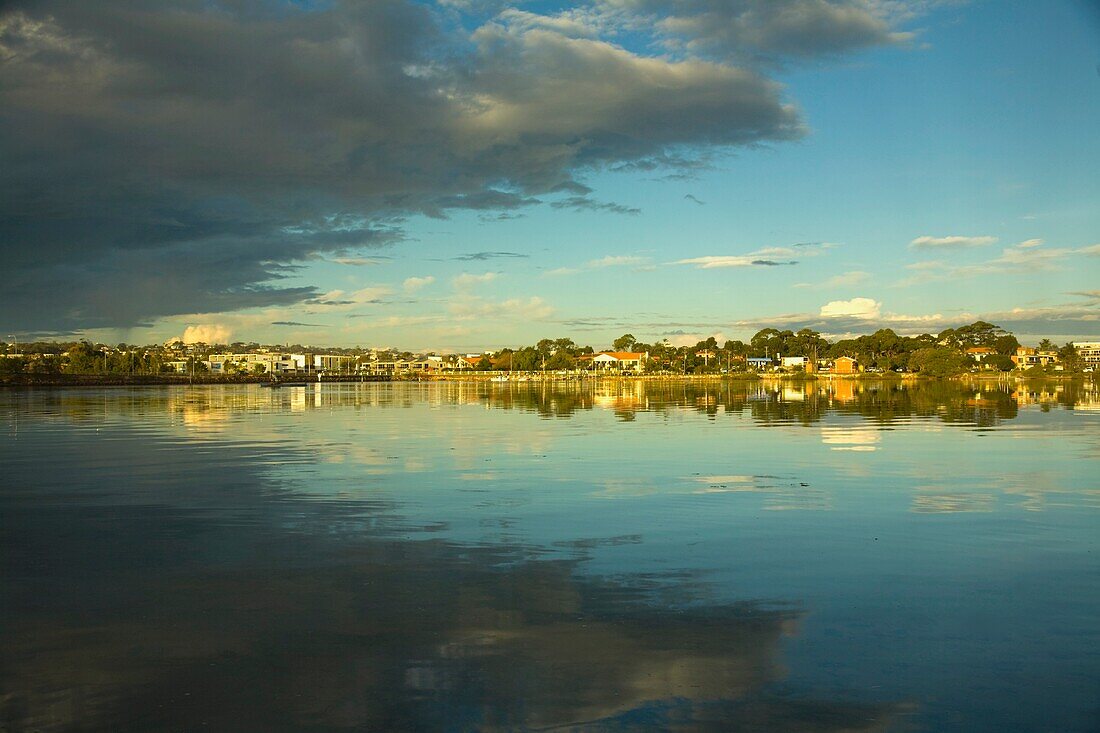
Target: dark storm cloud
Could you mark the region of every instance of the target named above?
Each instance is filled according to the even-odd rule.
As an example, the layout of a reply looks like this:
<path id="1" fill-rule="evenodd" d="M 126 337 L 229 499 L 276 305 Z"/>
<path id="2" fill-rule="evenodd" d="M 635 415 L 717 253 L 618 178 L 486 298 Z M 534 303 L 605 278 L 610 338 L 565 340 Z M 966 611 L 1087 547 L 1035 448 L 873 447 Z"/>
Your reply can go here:
<path id="1" fill-rule="evenodd" d="M 132 325 L 167 315 L 285 304 L 313 296 L 310 285 L 283 285 L 292 265 L 330 254 L 349 259 L 401 240 L 401 219 L 412 215 L 444 216 L 449 209 L 507 211 L 537 203 L 541 195 L 568 192 L 566 207 L 631 212 L 628 207 L 592 201 L 576 173 L 668 155 L 686 147 L 723 147 L 793 139 L 804 134 L 797 111 L 781 99 L 779 86 L 755 72 L 719 63 L 641 56 L 594 38 L 575 38 L 527 23 L 491 20 L 469 35 L 447 12 L 404 0 L 326 3 L 310 9 L 271 0 L 84 3 L 48 0 L 6 4 L 0 14 L 0 238 L 7 286 L 0 297 L 0 329 L 38 330 Z"/>

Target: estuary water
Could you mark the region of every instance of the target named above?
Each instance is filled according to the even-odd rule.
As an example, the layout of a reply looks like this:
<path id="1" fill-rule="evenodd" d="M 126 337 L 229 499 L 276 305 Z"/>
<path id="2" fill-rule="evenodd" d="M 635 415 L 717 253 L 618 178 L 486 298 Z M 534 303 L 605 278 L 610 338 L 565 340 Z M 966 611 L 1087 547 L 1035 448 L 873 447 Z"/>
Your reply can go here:
<path id="1" fill-rule="evenodd" d="M 257 385 L 0 391 L 0 730 L 615 731 L 1095 731 L 1100 729 L 1100 394 L 1089 384 L 982 385 L 821 380 L 808 383 L 328 384 L 270 390 Z"/>

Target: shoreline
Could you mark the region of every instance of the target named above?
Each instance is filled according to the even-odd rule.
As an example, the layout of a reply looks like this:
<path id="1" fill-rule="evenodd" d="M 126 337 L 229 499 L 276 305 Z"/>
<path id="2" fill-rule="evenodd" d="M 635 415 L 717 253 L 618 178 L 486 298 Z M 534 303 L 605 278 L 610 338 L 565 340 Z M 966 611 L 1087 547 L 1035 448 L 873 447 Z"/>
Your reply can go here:
<path id="1" fill-rule="evenodd" d="M 802 383 L 824 381 L 891 382 L 944 381 L 995 383 L 1041 381 L 1069 381 L 1094 379 L 1094 374 L 1058 374 L 1031 376 L 1007 373 L 991 374 L 964 374 L 947 377 L 931 377 L 913 373 L 803 374 L 685 374 L 620 375 L 614 374 L 586 375 L 561 375 L 486 373 L 448 373 L 425 375 L 331 375 L 318 380 L 316 376 L 288 377 L 283 383 L 310 384 L 398 382 L 403 383 L 447 382 L 481 382 L 495 384 L 582 384 L 588 382 L 666 382 L 677 383 L 774 382 Z M 68 388 L 237 385 L 250 384 L 270 385 L 273 381 L 268 377 L 257 375 L 222 376 L 218 375 L 203 375 L 192 377 L 180 375 L 39 375 L 29 374 L 0 377 L 0 389 L 45 389 Z"/>

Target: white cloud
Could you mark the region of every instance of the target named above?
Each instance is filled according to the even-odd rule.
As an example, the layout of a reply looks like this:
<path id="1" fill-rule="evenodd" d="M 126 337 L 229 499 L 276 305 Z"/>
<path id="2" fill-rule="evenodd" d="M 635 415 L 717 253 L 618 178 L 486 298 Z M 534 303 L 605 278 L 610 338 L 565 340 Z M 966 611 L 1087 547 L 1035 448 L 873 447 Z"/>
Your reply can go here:
<path id="1" fill-rule="evenodd" d="M 228 343 L 233 332 L 229 327 L 221 324 L 201 324 L 187 327 L 181 337 L 170 339 L 174 341 L 179 340 L 186 344 L 203 343 L 209 344 Z"/>
<path id="2" fill-rule="evenodd" d="M 821 307 L 820 316 L 829 318 L 840 317 L 863 319 L 877 319 L 880 315 L 881 303 L 872 299 L 863 297 L 857 297 L 846 301 L 841 300 L 829 302 Z"/>
<path id="3" fill-rule="evenodd" d="M 667 340 L 673 347 L 693 346 L 712 335 L 721 346 L 727 340 L 723 332 L 717 332 L 712 334 L 694 333 L 681 333 L 669 336 Z"/>
<path id="4" fill-rule="evenodd" d="M 526 299 L 515 298 L 502 301 L 491 301 L 478 297 L 464 297 L 449 304 L 448 309 L 457 319 L 478 319 L 482 320 L 499 319 L 539 320 L 547 318 L 554 313 L 554 308 L 537 295 Z"/>
<path id="5" fill-rule="evenodd" d="M 749 256 L 704 256 L 700 257 L 681 259 L 672 264 L 689 265 L 694 265 L 699 269 L 731 268 L 732 267 L 751 267 L 753 258 Z"/>
<path id="6" fill-rule="evenodd" d="M 1073 250 L 1066 248 L 1040 248 L 1043 243 L 1042 239 L 1032 239 L 1004 249 L 1000 257 L 990 261 L 986 266 L 995 269 L 999 267 L 1020 268 L 1031 270 L 1052 269 L 1054 262 L 1073 252 Z"/>
<path id="7" fill-rule="evenodd" d="M 636 256 L 613 256 L 609 255 L 599 259 L 589 261 L 586 266 L 590 268 L 596 268 L 620 266 L 643 265 L 649 262 L 649 258 Z"/>
<path id="8" fill-rule="evenodd" d="M 544 276 L 563 276 L 575 274 L 581 271 L 579 268 L 559 267 L 545 272 Z"/>
<path id="9" fill-rule="evenodd" d="M 988 236 L 962 236 L 954 235 L 942 237 L 923 236 L 912 239 L 910 246 L 916 248 L 970 248 L 991 245 L 998 241 L 998 237 Z"/>
<path id="10" fill-rule="evenodd" d="M 805 283 L 797 283 L 792 287 L 803 288 L 816 288 L 823 289 L 854 286 L 865 282 L 871 278 L 871 274 L 865 271 L 855 270 L 843 273 L 832 277 L 819 284 Z"/>
<path id="11" fill-rule="evenodd" d="M 424 277 L 410 277 L 404 280 L 403 284 L 403 288 L 406 293 L 411 293 L 435 282 L 435 276 L 426 276 Z"/>
<path id="12" fill-rule="evenodd" d="M 332 290 L 305 302 L 309 307 L 308 312 L 347 311 L 366 304 L 375 303 L 392 294 L 392 289 L 385 286 L 370 286 L 350 292 L 339 289 Z"/>
<path id="13" fill-rule="evenodd" d="M 1071 255 L 1078 254 L 1091 255 L 1100 253 L 1100 245 L 1074 249 L 1062 247 L 1047 248 L 1042 239 L 1030 239 L 1003 249 L 1000 256 L 982 263 L 971 265 L 954 266 L 943 260 L 933 260 L 909 264 L 905 268 L 915 271 L 914 275 L 896 283 L 901 287 L 929 282 L 992 274 L 1013 274 L 1055 270 L 1060 268 L 1060 261 Z"/>
<path id="14" fill-rule="evenodd" d="M 452 283 L 455 288 L 462 289 L 469 288 L 473 286 L 488 283 L 497 279 L 499 273 L 493 272 L 487 272 L 480 274 L 463 273 L 453 278 Z"/>
<path id="15" fill-rule="evenodd" d="M 524 30 L 539 29 L 555 32 L 571 38 L 593 38 L 599 35 L 599 28 L 592 23 L 594 19 L 576 11 L 571 12 L 567 11 L 553 15 L 541 15 L 512 8 L 507 8 L 497 15 L 497 21 L 505 23 L 511 27 Z"/>
<path id="16" fill-rule="evenodd" d="M 784 248 L 767 248 L 745 255 L 716 255 L 682 259 L 671 263 L 679 265 L 693 265 L 698 269 L 741 268 L 764 266 L 779 266 L 797 264 L 792 260 L 785 261 L 772 259 L 777 256 L 785 257 L 790 255 L 791 251 Z"/>

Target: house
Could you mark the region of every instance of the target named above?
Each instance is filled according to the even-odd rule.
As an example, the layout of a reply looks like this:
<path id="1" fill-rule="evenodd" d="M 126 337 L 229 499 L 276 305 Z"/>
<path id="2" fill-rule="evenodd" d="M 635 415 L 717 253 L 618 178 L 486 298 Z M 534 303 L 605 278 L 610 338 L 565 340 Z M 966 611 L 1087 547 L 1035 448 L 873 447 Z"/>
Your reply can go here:
<path id="1" fill-rule="evenodd" d="M 1100 366 L 1100 342 L 1073 342 L 1072 345 L 1081 361 L 1086 367 L 1095 367 Z"/>
<path id="2" fill-rule="evenodd" d="M 808 357 L 804 356 L 785 356 L 781 358 L 781 365 L 786 370 L 802 369 L 810 372 L 810 362 Z"/>
<path id="3" fill-rule="evenodd" d="M 769 370 L 774 366 L 773 360 L 768 357 L 747 357 L 748 368 L 760 370 L 764 369 Z"/>
<path id="4" fill-rule="evenodd" d="M 1024 369 L 1036 366 L 1041 366 L 1056 365 L 1060 360 L 1056 351 L 1041 351 L 1035 348 L 1020 346 L 1016 349 L 1016 354 L 1010 357 L 1015 365 L 1019 368 Z"/>
<path id="5" fill-rule="evenodd" d="M 609 352 L 605 351 L 592 356 L 590 361 L 594 370 L 634 371 L 639 372 L 643 369 L 645 361 L 649 358 L 648 352 Z"/>
<path id="6" fill-rule="evenodd" d="M 331 374 L 336 373 L 350 373 L 354 371 L 355 367 L 356 358 L 352 356 L 332 354 L 318 354 L 313 356 L 313 371 L 320 372 Z"/>
<path id="7" fill-rule="evenodd" d="M 840 356 L 834 360 L 832 372 L 836 374 L 853 374 L 858 373 L 859 369 L 857 360 L 851 357 L 845 356 Z"/>
<path id="8" fill-rule="evenodd" d="M 965 350 L 967 356 L 980 364 L 985 359 L 996 354 L 995 350 L 989 347 L 972 347 Z"/>
<path id="9" fill-rule="evenodd" d="M 715 359 L 717 356 L 716 352 L 709 349 L 705 349 L 695 352 L 695 358 L 703 359 L 705 364 L 709 366 L 710 360 Z"/>

